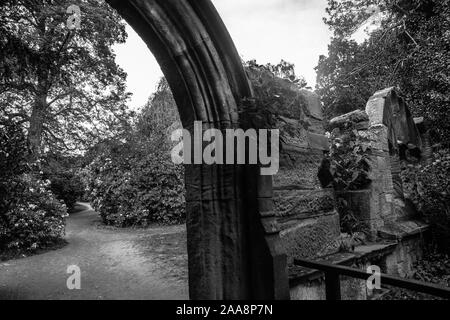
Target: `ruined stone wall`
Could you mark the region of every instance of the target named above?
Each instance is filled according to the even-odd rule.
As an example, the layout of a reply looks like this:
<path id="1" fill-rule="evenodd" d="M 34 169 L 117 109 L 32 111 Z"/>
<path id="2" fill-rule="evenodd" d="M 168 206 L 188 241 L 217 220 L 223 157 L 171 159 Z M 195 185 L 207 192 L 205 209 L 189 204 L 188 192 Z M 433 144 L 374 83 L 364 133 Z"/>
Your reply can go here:
<path id="1" fill-rule="evenodd" d="M 345 134 L 345 128 L 357 128 L 357 134 L 364 138 L 367 149 L 367 155 L 370 166 L 370 186 L 365 190 L 338 192 L 337 196 L 346 200 L 349 205 L 360 220 L 365 222 L 375 239 L 379 233 L 402 233 L 404 222 L 411 219 L 411 215 L 406 205 L 401 176 L 401 169 L 400 148 L 418 149 L 423 146 L 422 138 L 406 105 L 393 88 L 389 88 L 376 93 L 369 99 L 365 111 L 358 110 L 331 120 L 330 124 L 331 128 L 337 129 L 340 134 Z"/>
<path id="2" fill-rule="evenodd" d="M 336 251 L 336 239 L 340 236 L 339 216 L 335 210 L 335 203 L 332 189 L 322 189 L 318 176 L 318 171 L 320 164 L 329 148 L 328 139 L 325 135 L 322 114 L 322 108 L 318 95 L 306 90 L 297 91 L 303 98 L 304 103 L 301 107 L 300 113 L 286 114 L 281 117 L 277 126 L 280 130 L 280 171 L 274 178 L 274 200 L 282 242 L 288 254 L 288 262 L 292 262 L 294 257 L 305 257 L 312 258 Z"/>

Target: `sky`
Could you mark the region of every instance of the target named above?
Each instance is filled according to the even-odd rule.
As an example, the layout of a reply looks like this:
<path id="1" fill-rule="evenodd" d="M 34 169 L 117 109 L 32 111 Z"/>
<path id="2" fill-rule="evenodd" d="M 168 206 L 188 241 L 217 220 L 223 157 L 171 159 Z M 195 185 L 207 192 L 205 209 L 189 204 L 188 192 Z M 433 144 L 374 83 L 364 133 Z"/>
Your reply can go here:
<path id="1" fill-rule="evenodd" d="M 314 68 L 317 64 L 320 55 L 326 55 L 331 36 L 331 32 L 321 19 L 325 16 L 326 0 L 212 0 L 229 31 L 242 58 L 247 61 L 254 59 L 260 64 L 270 63 L 277 64 L 282 59 L 295 64 L 296 74 L 305 77 L 309 86 L 314 87 L 316 82 L 316 74 Z M 114 49 L 117 55 L 117 62 L 128 74 L 127 85 L 129 91 L 134 94 L 129 104 L 131 108 L 136 109 L 142 107 L 155 90 L 158 81 L 162 74 L 157 62 L 145 44 L 131 27 L 127 26 L 128 38 L 125 44 L 117 45 Z"/>

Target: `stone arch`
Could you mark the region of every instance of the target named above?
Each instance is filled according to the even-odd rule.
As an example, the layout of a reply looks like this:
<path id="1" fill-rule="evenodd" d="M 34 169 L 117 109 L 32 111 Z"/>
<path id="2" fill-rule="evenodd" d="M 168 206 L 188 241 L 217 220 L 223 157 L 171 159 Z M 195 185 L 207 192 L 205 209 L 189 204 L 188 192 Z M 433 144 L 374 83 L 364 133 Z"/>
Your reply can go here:
<path id="1" fill-rule="evenodd" d="M 186 165 L 188 259 L 189 263 L 189 291 L 191 299 L 289 299 L 286 258 L 281 246 L 273 209 L 271 177 L 260 176 L 258 168 L 252 166 L 202 165 Z M 251 96 L 251 89 L 236 49 L 222 21 L 210 0 L 107 0 L 137 32 L 153 53 L 166 77 L 173 92 L 184 129 L 193 130 L 194 121 L 202 121 L 204 128 L 216 128 L 220 130 L 239 126 L 239 106 L 243 98 Z"/>

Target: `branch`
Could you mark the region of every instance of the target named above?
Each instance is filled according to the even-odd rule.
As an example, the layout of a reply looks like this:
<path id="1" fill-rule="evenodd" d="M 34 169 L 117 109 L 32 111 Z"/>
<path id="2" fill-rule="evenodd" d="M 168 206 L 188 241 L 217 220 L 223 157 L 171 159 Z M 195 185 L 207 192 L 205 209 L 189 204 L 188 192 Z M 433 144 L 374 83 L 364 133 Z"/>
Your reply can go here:
<path id="1" fill-rule="evenodd" d="M 73 90 L 69 90 L 71 91 L 68 91 L 64 93 L 58 95 L 47 104 L 47 106 L 51 106 L 52 104 L 58 100 L 63 98 L 69 95 L 75 91 Z"/>
<path id="2" fill-rule="evenodd" d="M 403 21 L 404 30 L 405 32 L 409 37 L 415 44 L 418 48 L 419 47 L 418 43 L 415 40 L 410 34 L 407 30 L 405 21 Z"/>

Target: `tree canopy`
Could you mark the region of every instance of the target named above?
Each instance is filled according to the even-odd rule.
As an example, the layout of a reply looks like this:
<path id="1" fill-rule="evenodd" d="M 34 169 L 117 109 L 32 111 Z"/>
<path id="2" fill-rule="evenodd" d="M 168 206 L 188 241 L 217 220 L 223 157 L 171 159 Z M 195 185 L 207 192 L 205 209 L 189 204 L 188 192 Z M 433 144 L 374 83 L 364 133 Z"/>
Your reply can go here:
<path id="1" fill-rule="evenodd" d="M 328 0 L 327 17 L 323 19 L 333 32 L 333 37 L 328 50 L 328 56 L 321 56 L 317 68 L 317 89 L 322 98 L 328 119 L 356 109 L 364 109 L 366 102 L 373 93 L 385 87 L 397 86 L 405 97 L 414 116 L 422 116 L 427 120 L 435 142 L 446 144 L 450 141 L 450 116 L 448 112 L 450 103 L 448 92 L 450 91 L 450 58 L 448 54 L 450 47 L 450 0 Z M 362 43 L 358 43 L 353 36 L 357 30 L 375 22 L 377 26 Z"/>
<path id="2" fill-rule="evenodd" d="M 127 95 L 125 82 L 126 74 L 116 63 L 112 46 L 117 43 L 123 43 L 127 37 L 124 24 L 118 14 L 103 1 L 97 0 L 7 0 L 0 3 L 0 76 L 0 116 L 4 119 L 10 119 L 24 126 L 27 130 L 31 154 L 37 159 L 44 147 L 50 147 L 54 150 L 75 150 L 123 130 L 128 124 L 127 119 L 129 115 L 126 104 Z M 81 14 L 79 28 L 71 28 L 69 24 L 73 17 L 68 8 L 74 5 L 79 6 Z"/>

